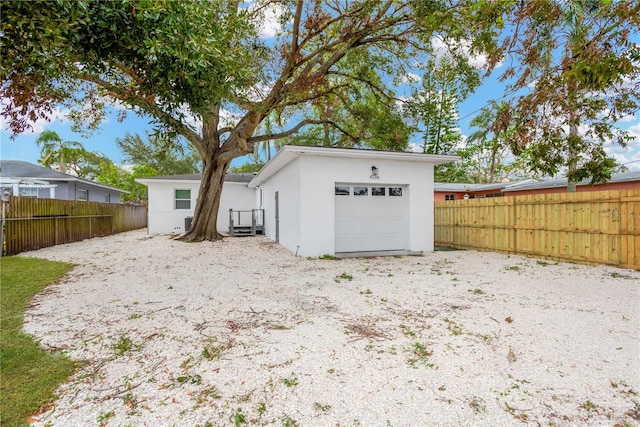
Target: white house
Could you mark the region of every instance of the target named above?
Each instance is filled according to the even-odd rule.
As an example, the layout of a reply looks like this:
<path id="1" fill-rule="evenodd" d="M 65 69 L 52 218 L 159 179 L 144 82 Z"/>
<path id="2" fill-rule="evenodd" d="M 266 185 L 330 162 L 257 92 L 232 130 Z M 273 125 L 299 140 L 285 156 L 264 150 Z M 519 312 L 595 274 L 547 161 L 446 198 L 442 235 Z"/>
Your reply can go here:
<path id="1" fill-rule="evenodd" d="M 400 152 L 389 152 L 355 149 L 290 146 L 284 146 L 278 152 L 250 182 L 249 187 L 258 188 L 260 207 L 264 208 L 265 235 L 301 256 L 317 256 L 336 253 L 407 250 L 412 251 L 433 251 L 434 165 L 455 161 L 459 157 Z"/>
<path id="2" fill-rule="evenodd" d="M 201 179 L 201 174 L 186 174 L 169 176 L 141 178 L 135 180 L 148 187 L 148 230 L 149 234 L 174 233 L 186 233 L 186 225 L 193 216 Z M 229 209 L 240 210 L 250 210 L 256 207 L 256 190 L 248 187 L 247 185 L 255 175 L 250 173 L 227 173 L 225 179 L 221 196 L 217 227 L 220 232 L 226 232 L 229 228 Z"/>
<path id="3" fill-rule="evenodd" d="M 455 161 L 459 157 L 413 153 L 318 147 L 283 146 L 258 174 L 227 174 L 222 191 L 218 220 L 218 230 L 225 233 L 229 228 L 229 209 L 240 210 L 262 209 L 264 213 L 264 234 L 298 255 L 304 256 L 356 252 L 399 251 L 433 251 L 434 165 Z M 200 174 L 136 179 L 149 187 L 149 233 L 185 232 L 185 218 L 192 216 L 200 182 Z"/>

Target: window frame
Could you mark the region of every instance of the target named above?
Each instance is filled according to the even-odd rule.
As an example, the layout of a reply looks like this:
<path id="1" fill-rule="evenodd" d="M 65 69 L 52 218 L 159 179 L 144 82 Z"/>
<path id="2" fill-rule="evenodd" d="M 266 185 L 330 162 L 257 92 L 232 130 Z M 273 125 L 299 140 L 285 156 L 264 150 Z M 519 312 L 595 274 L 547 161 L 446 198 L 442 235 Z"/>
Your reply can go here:
<path id="1" fill-rule="evenodd" d="M 391 197 L 403 197 L 403 187 L 399 186 L 395 186 L 397 187 L 389 187 L 388 196 Z"/>
<path id="2" fill-rule="evenodd" d="M 353 186 L 352 194 L 353 196 L 362 197 L 368 197 L 369 195 L 369 186 Z"/>
<path id="3" fill-rule="evenodd" d="M 334 195 L 337 196 L 350 196 L 351 194 L 351 187 L 347 185 L 340 185 L 336 184 L 334 187 Z M 346 189 L 346 193 L 344 192 Z"/>
<path id="4" fill-rule="evenodd" d="M 386 196 L 386 187 L 384 186 L 372 186 L 371 189 L 371 196 L 374 197 L 382 197 Z"/>
<path id="5" fill-rule="evenodd" d="M 89 201 L 89 190 L 81 188 L 76 190 L 76 200 L 81 201 Z M 84 194 L 84 198 L 80 195 L 83 194 Z"/>
<path id="6" fill-rule="evenodd" d="M 181 188 L 174 188 L 173 191 L 173 202 L 174 210 L 190 210 L 191 208 L 191 189 Z M 189 198 L 183 198 L 185 197 L 178 198 L 178 192 L 181 191 L 187 191 L 189 196 L 187 197 Z M 177 202 L 188 202 L 188 206 L 186 207 L 178 207 L 179 203 Z"/>
<path id="7" fill-rule="evenodd" d="M 39 192 L 37 187 L 29 186 L 20 186 L 19 189 L 19 196 L 22 197 L 34 198 L 38 198 L 39 194 L 38 195 Z"/>

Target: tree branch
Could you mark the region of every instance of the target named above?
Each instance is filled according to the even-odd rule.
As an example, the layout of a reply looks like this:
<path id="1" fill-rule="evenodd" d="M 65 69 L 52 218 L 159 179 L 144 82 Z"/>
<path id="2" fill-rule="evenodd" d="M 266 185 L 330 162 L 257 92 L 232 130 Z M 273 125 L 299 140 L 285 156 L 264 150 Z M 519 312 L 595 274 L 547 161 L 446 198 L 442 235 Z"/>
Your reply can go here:
<path id="1" fill-rule="evenodd" d="M 188 126 L 165 111 L 154 102 L 147 97 L 134 93 L 132 93 L 120 86 L 116 86 L 101 78 L 85 73 L 80 73 L 79 78 L 85 81 L 96 84 L 108 91 L 109 95 L 131 106 L 135 106 L 142 109 L 189 140 L 202 155 L 203 145 L 203 141 L 201 137 Z"/>

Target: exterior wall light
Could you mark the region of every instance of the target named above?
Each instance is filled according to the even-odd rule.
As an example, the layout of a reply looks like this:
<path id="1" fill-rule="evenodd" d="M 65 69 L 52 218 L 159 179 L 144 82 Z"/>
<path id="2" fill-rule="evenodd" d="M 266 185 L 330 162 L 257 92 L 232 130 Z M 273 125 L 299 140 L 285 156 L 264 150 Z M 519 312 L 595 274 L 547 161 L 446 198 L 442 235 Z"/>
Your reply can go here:
<path id="1" fill-rule="evenodd" d="M 375 179 L 379 179 L 378 169 L 376 166 L 372 166 L 371 169 L 372 174 L 371 172 L 370 178 Z"/>

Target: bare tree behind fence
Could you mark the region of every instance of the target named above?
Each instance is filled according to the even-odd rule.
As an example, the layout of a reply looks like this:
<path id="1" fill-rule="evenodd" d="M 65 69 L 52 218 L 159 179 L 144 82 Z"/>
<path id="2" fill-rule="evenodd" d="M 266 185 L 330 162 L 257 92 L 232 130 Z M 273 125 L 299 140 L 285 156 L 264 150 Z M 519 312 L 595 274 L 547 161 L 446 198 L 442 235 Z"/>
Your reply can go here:
<path id="1" fill-rule="evenodd" d="M 41 199 L 9 196 L 8 201 L 2 201 L 2 255 L 12 255 L 22 252 L 96 237 L 100 237 L 131 230 L 147 227 L 147 206 L 136 206 L 116 204 L 52 199 Z"/>

